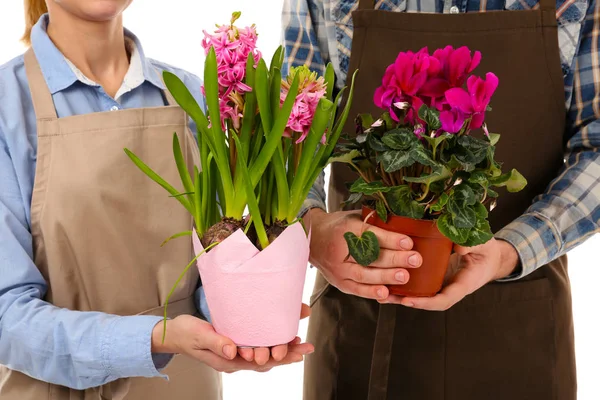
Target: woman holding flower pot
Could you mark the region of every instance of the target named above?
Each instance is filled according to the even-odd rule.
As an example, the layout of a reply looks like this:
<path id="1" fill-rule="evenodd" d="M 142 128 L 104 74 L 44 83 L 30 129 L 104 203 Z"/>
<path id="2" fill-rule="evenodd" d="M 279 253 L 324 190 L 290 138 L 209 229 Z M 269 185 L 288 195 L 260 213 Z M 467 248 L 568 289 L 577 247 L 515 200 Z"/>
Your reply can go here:
<path id="1" fill-rule="evenodd" d="M 502 194 L 496 208 L 489 215 L 494 238 L 474 248 L 456 246 L 442 290 L 433 297 L 399 297 L 391 294 L 388 287 L 410 281 L 409 252 L 397 253 L 397 259 L 389 262 L 390 251 L 381 251 L 379 259 L 366 268 L 346 258 L 349 251 L 343 236 L 347 231 L 359 235 L 366 229 L 374 232 L 382 249 L 411 250 L 399 238 L 362 222 L 359 213 L 341 210 L 340 204 L 348 198 L 347 184 L 358 178 L 347 166 L 333 164 L 329 197 L 329 215 L 325 211 L 323 182 L 315 186 L 304 219 L 312 225 L 311 261 L 321 270 L 315 288 L 309 338 L 316 346 L 315 354 L 306 361 L 305 399 L 447 399 L 576 399 L 576 383 L 571 300 L 565 253 L 598 231 L 600 195 L 600 162 L 596 149 L 600 145 L 599 114 L 594 104 L 599 92 L 596 31 L 600 28 L 597 1 L 565 2 L 469 1 L 463 2 L 343 0 L 287 1 L 284 7 L 288 63 L 316 65 L 333 60 L 340 88 L 348 73 L 360 68 L 351 115 L 377 112 L 376 95 L 388 66 L 403 52 L 466 46 L 483 54 L 475 74 L 491 71 L 500 79 L 487 125 L 504 135 L 496 147 L 496 155 L 506 169 L 517 168 L 529 183 L 520 193 Z M 402 87 L 390 99 L 402 109 L 402 94 L 414 95 L 409 86 L 419 81 L 404 82 L 396 81 Z M 451 131 L 457 116 L 445 115 L 445 126 Z M 468 68 L 474 59 L 466 60 L 457 70 Z M 346 133 L 356 132 L 355 124 L 347 124 Z"/>
<path id="2" fill-rule="evenodd" d="M 201 82 L 193 75 L 146 58 L 136 37 L 122 27 L 122 14 L 131 0 L 94 1 L 72 0 L 25 1 L 28 31 L 25 38 L 32 48 L 0 69 L 0 271 L 0 398 L 4 400 L 86 399 L 221 399 L 220 371 L 253 370 L 264 371 L 278 365 L 298 362 L 312 347 L 297 343 L 269 348 L 238 350 L 233 341 L 216 333 L 208 321 L 197 272 L 190 270 L 173 294 L 169 309 L 168 332 L 163 340 L 162 309 L 170 288 L 193 253 L 191 241 L 173 241 L 161 249 L 159 244 L 172 233 L 193 228 L 190 216 L 141 173 L 122 151 L 124 147 L 131 148 L 157 165 L 157 170 L 168 178 L 179 177 L 170 150 L 174 131 L 178 135 L 188 169 L 195 165 L 198 152 L 193 130 L 184 111 L 175 104 L 160 78 L 164 69 L 181 77 L 193 90 L 194 95 L 202 105 Z"/>

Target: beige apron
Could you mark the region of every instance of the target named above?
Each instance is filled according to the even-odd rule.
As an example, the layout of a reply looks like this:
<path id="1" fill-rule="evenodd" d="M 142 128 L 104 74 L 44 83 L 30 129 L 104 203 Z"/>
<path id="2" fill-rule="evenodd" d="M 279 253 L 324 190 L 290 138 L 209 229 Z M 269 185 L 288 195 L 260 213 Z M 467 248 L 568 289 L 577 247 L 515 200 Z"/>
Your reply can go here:
<path id="1" fill-rule="evenodd" d="M 172 134 L 177 131 L 189 166 L 196 162 L 198 150 L 194 138 L 187 127 L 187 116 L 174 102 L 169 93 L 165 93 L 169 106 L 94 113 L 58 119 L 51 95 L 32 49 L 25 54 L 25 65 L 37 121 L 38 145 L 36 174 L 31 207 L 31 225 L 34 247 L 34 261 L 48 283 L 49 289 L 45 300 L 59 307 L 83 311 L 97 311 L 120 315 L 162 315 L 162 306 L 171 287 L 192 256 L 191 240 L 176 240 L 161 248 L 162 241 L 171 234 L 192 229 L 192 219 L 183 207 L 147 177 L 129 159 L 122 149 L 129 148 L 170 183 L 180 182 L 172 154 Z M 221 376 L 207 365 L 178 354 L 164 371 L 171 380 L 136 378 L 119 380 L 97 388 L 79 391 L 42 382 L 3 367 L 0 371 L 0 399 L 5 400 L 137 400 L 168 399 L 213 400 L 222 399 Z M 198 282 L 198 271 L 192 267 L 172 297 L 169 309 L 171 316 L 197 313 L 193 295 Z"/>

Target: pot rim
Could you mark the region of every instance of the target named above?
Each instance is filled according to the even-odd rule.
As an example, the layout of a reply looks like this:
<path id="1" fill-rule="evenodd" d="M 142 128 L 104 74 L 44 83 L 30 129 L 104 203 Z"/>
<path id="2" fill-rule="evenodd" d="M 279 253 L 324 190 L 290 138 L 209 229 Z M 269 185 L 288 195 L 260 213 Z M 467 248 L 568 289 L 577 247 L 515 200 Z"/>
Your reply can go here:
<path id="1" fill-rule="evenodd" d="M 380 228 L 395 232 L 399 232 L 411 237 L 415 237 L 447 240 L 451 242 L 451 240 L 441 233 L 437 227 L 436 220 L 417 219 L 403 216 L 398 216 L 393 214 L 389 215 L 387 222 L 382 221 L 376 212 L 366 221 L 369 223 Z M 363 217 L 364 218 L 369 214 L 376 210 L 366 205 L 362 205 Z M 403 225 L 401 230 L 394 229 L 390 229 L 395 225 L 399 226 L 401 224 Z M 409 221 L 411 226 L 407 226 L 406 221 Z M 395 221 L 398 224 L 394 224 Z"/>

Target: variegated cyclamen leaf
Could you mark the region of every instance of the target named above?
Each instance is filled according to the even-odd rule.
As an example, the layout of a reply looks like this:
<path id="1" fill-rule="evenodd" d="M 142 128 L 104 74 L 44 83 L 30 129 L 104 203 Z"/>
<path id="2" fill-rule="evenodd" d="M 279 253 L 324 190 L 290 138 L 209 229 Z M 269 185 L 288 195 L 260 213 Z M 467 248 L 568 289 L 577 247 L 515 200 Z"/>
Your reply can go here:
<path id="1" fill-rule="evenodd" d="M 449 134 L 443 134 L 434 138 L 427 136 L 423 136 L 423 140 L 424 138 L 430 145 L 434 150 L 444 141 L 450 138 L 452 136 Z"/>
<path id="2" fill-rule="evenodd" d="M 407 182 L 422 183 L 430 185 L 432 183 L 438 181 L 445 180 L 451 177 L 452 175 L 451 171 L 444 166 L 438 166 L 433 169 L 431 174 L 427 175 L 423 175 L 419 177 L 404 177 L 403 179 Z"/>
<path id="3" fill-rule="evenodd" d="M 370 114 L 366 113 L 364 114 L 360 114 L 358 117 L 363 128 L 366 129 L 370 128 L 373 125 L 374 121 L 373 116 Z"/>
<path id="4" fill-rule="evenodd" d="M 437 226 L 441 233 L 448 238 L 455 244 L 463 245 L 467 240 L 469 236 L 470 229 L 465 229 L 457 228 L 452 222 L 452 214 L 445 213 L 437 219 Z"/>
<path id="5" fill-rule="evenodd" d="M 437 202 L 432 205 L 431 205 L 430 209 L 435 212 L 438 212 L 442 210 L 447 203 L 449 199 L 449 197 L 446 193 L 442 193 L 439 198 Z"/>
<path id="6" fill-rule="evenodd" d="M 351 232 L 345 232 L 344 237 L 348 246 L 349 253 L 357 263 L 363 266 L 369 266 L 379 257 L 380 247 L 376 235 L 370 231 L 366 231 L 359 237 Z"/>
<path id="7" fill-rule="evenodd" d="M 378 217 L 384 222 L 387 222 L 388 216 L 388 214 L 387 209 L 385 204 L 382 200 L 378 200 L 376 203 L 376 209 Z"/>
<path id="8" fill-rule="evenodd" d="M 419 219 L 423 218 L 425 211 L 424 207 L 412 198 L 410 187 L 404 185 L 392 187 L 391 190 L 385 195 L 388 205 L 393 213 L 399 216 L 405 216 L 410 218 Z"/>
<path id="9" fill-rule="evenodd" d="M 388 146 L 385 145 L 378 136 L 370 132 L 367 137 L 367 143 L 372 150 L 378 152 L 383 152 L 391 150 Z"/>
<path id="10" fill-rule="evenodd" d="M 467 239 L 463 245 L 467 247 L 471 247 L 483 244 L 494 238 L 488 221 L 483 218 L 479 218 L 475 226 L 470 231 Z"/>
<path id="11" fill-rule="evenodd" d="M 419 144 L 418 140 L 416 136 L 410 129 L 404 128 L 398 128 L 385 133 L 381 139 L 384 144 L 395 150 L 408 150 Z"/>
<path id="12" fill-rule="evenodd" d="M 358 178 L 353 184 L 350 188 L 350 192 L 355 193 L 362 193 L 366 195 L 372 195 L 378 192 L 383 192 L 381 193 L 388 192 L 392 187 L 387 186 L 381 181 L 370 182 L 368 183 L 362 178 Z"/>
<path id="13" fill-rule="evenodd" d="M 473 207 L 478 219 L 487 219 L 488 215 L 489 215 L 488 211 L 484 205 L 480 203 L 476 203 Z"/>
<path id="14" fill-rule="evenodd" d="M 488 181 L 488 177 L 486 173 L 482 171 L 478 170 L 479 171 L 473 171 L 470 175 L 467 182 L 483 185 L 487 185 Z"/>
<path id="15" fill-rule="evenodd" d="M 516 169 L 512 169 L 510 172 L 503 174 L 498 177 L 490 179 L 490 183 L 494 186 L 501 187 L 506 186 L 507 192 L 517 192 L 523 189 L 527 184 L 527 180 Z"/>
<path id="16" fill-rule="evenodd" d="M 340 163 L 348 163 L 352 162 L 355 158 L 361 155 L 360 151 L 356 150 L 351 150 L 349 152 L 329 158 L 327 165 L 328 165 L 335 162 Z"/>
<path id="17" fill-rule="evenodd" d="M 377 155 L 377 161 L 381 163 L 383 167 L 386 172 L 391 173 L 399 170 L 402 168 L 407 167 L 413 165 L 415 161 L 411 156 L 410 152 L 408 151 L 391 150 Z"/>
<path id="18" fill-rule="evenodd" d="M 452 214 L 452 221 L 455 226 L 459 228 L 469 229 L 475 226 L 477 219 L 477 215 L 475 211 L 472 206 L 461 205 L 456 202 L 452 197 L 448 203 L 447 207 L 448 211 Z"/>
<path id="19" fill-rule="evenodd" d="M 474 191 L 468 184 L 463 183 L 453 188 L 451 196 L 452 200 L 462 207 L 462 206 L 469 205 L 469 206 L 475 204 L 476 200 Z"/>
<path id="20" fill-rule="evenodd" d="M 412 148 L 411 151 L 411 158 L 420 164 L 433 167 L 437 165 L 433 158 L 431 151 L 419 145 Z"/>
<path id="21" fill-rule="evenodd" d="M 489 136 L 489 140 L 491 145 L 494 146 L 499 142 L 500 138 L 500 134 L 494 133 L 490 133 Z"/>

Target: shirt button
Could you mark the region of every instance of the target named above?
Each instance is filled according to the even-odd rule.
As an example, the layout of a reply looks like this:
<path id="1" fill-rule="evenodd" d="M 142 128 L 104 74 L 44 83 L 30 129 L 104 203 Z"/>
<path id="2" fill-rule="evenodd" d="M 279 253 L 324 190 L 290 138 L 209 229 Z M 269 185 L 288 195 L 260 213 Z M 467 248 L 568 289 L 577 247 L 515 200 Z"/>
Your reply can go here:
<path id="1" fill-rule="evenodd" d="M 452 14 L 456 14 L 459 13 L 459 10 L 457 6 L 452 6 L 450 9 L 450 13 Z"/>
<path id="2" fill-rule="evenodd" d="M 118 106 L 112 106 L 110 110 L 112 111 L 116 111 L 120 109 L 119 108 Z"/>

